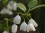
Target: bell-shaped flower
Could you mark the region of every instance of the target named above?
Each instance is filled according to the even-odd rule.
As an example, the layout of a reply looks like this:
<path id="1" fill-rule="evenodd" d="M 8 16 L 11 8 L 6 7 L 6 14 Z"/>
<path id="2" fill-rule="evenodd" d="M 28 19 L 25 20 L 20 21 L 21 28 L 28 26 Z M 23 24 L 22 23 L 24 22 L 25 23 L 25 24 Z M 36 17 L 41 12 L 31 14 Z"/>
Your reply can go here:
<path id="1" fill-rule="evenodd" d="M 2 33 L 10 33 L 6 31 L 5 31 Z"/>
<path id="2" fill-rule="evenodd" d="M 31 20 L 30 18 L 29 23 L 32 23 L 36 28 L 38 25 L 32 18 Z"/>
<path id="3" fill-rule="evenodd" d="M 13 3 L 15 2 L 11 1 L 7 4 L 7 8 L 10 10 L 13 10 Z"/>
<path id="4" fill-rule="evenodd" d="M 25 21 L 21 24 L 20 29 L 20 30 L 25 31 L 27 30 L 27 23 L 26 25 Z"/>
<path id="5" fill-rule="evenodd" d="M 32 23 L 28 24 L 27 28 L 27 32 L 32 31 L 36 31 L 36 30 Z"/>
<path id="6" fill-rule="evenodd" d="M 12 29 L 12 33 L 16 33 L 17 31 L 18 26 L 15 24 L 13 24 L 11 28 Z"/>
<path id="7" fill-rule="evenodd" d="M 4 8 L 5 9 L 2 9 L 0 13 L 3 14 L 13 15 L 13 12 L 8 9 Z"/>
<path id="8" fill-rule="evenodd" d="M 7 14 L 9 15 L 13 15 L 13 12 L 12 11 L 8 11 Z"/>
<path id="9" fill-rule="evenodd" d="M 20 24 L 21 20 L 21 18 L 18 14 L 15 18 L 14 16 L 13 22 L 16 24 Z"/>
<path id="10" fill-rule="evenodd" d="M 15 1 L 13 4 L 13 10 L 17 10 L 17 3 Z"/>
<path id="11" fill-rule="evenodd" d="M 7 8 L 5 8 L 1 10 L 0 13 L 1 14 L 7 14 L 5 13 L 6 9 Z"/>

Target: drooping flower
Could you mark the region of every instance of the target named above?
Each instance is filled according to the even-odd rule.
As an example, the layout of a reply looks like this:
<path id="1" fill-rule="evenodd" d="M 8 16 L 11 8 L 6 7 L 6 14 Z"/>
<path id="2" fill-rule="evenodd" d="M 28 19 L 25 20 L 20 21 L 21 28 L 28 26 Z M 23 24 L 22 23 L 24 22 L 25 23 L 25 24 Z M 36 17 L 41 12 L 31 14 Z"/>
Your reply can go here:
<path id="1" fill-rule="evenodd" d="M 12 33 L 16 33 L 17 31 L 18 26 L 15 24 L 13 24 L 11 28 L 12 29 Z"/>
<path id="2" fill-rule="evenodd" d="M 15 1 L 13 4 L 13 10 L 17 10 L 17 3 Z"/>
<path id="3" fill-rule="evenodd" d="M 6 31 L 5 31 L 2 33 L 10 33 Z"/>
<path id="4" fill-rule="evenodd" d="M 13 3 L 15 2 L 11 1 L 7 4 L 7 8 L 10 10 L 13 10 Z"/>
<path id="5" fill-rule="evenodd" d="M 20 24 L 21 20 L 21 18 L 18 14 L 15 18 L 14 16 L 13 22 L 16 24 Z"/>
<path id="6" fill-rule="evenodd" d="M 36 30 L 32 23 L 28 24 L 27 28 L 27 32 L 32 31 L 36 31 Z"/>
<path id="7" fill-rule="evenodd" d="M 29 23 L 32 23 L 36 28 L 38 25 L 32 18 L 31 20 L 30 18 Z"/>
<path id="8" fill-rule="evenodd" d="M 3 14 L 13 15 L 13 12 L 8 9 L 4 8 L 5 9 L 2 9 L 0 13 Z"/>
<path id="9" fill-rule="evenodd" d="M 13 15 L 13 12 L 12 11 L 8 11 L 7 14 L 9 15 Z"/>
<path id="10" fill-rule="evenodd" d="M 6 8 L 5 8 L 1 10 L 0 14 L 6 14 L 5 10 L 6 12 Z"/>
<path id="11" fill-rule="evenodd" d="M 7 6 L 8 9 L 11 10 L 17 10 L 17 3 L 12 1 L 10 1 Z"/>
<path id="12" fill-rule="evenodd" d="M 25 21 L 21 24 L 20 29 L 20 30 L 25 31 L 27 30 L 27 23 L 26 25 Z"/>

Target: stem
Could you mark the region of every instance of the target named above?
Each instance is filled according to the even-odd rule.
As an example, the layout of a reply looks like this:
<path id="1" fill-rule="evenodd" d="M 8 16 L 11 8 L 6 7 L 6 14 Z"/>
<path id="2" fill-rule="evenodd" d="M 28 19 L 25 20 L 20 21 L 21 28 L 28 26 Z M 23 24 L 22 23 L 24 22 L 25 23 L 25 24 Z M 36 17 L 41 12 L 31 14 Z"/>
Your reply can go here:
<path id="1" fill-rule="evenodd" d="M 26 16 L 28 20 L 30 19 Z"/>
<path id="2" fill-rule="evenodd" d="M 45 4 L 41 4 L 43 5 L 39 5 L 31 9 L 29 8 L 28 12 L 26 13 L 28 13 L 33 10 L 38 8 L 43 7 L 45 6 Z"/>
<path id="3" fill-rule="evenodd" d="M 5 18 L 7 25 L 7 32 L 8 30 L 8 20 L 9 19 Z"/>

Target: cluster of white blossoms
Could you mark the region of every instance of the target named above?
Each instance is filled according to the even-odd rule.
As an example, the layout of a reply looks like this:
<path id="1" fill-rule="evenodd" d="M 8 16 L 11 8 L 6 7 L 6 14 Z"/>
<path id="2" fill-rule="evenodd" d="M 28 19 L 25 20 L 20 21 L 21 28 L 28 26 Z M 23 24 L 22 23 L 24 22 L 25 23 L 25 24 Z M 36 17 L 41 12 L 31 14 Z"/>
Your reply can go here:
<path id="1" fill-rule="evenodd" d="M 20 30 L 29 32 L 30 31 L 36 31 L 35 27 L 39 26 L 38 25 L 33 19 L 30 19 L 28 24 L 25 23 L 27 22 L 23 22 L 20 27 Z"/>
<path id="2" fill-rule="evenodd" d="M 15 10 L 13 11 L 17 10 L 17 3 L 16 2 L 10 1 L 7 5 L 7 7 L 2 9 L 0 13 L 1 14 L 5 14 L 12 15 L 14 13 L 10 10 Z"/>
<path id="3" fill-rule="evenodd" d="M 31 18 L 28 23 L 27 25 L 25 21 L 20 25 L 20 30 L 29 32 L 30 31 L 36 31 L 35 27 L 37 27 L 39 25 Z M 15 26 L 15 24 L 20 24 L 21 22 L 21 18 L 18 14 L 17 16 L 15 16 L 13 20 Z M 17 32 L 17 27 L 12 25 L 12 31 L 15 32 L 13 31 Z"/>
<path id="4" fill-rule="evenodd" d="M 17 31 L 18 26 L 15 24 L 20 24 L 21 20 L 21 18 L 18 14 L 17 16 L 15 16 L 13 20 L 14 24 L 13 23 L 11 30 L 12 28 L 12 33 L 16 33 Z"/>
<path id="5" fill-rule="evenodd" d="M 36 31 L 35 27 L 39 26 L 38 25 L 33 19 L 30 19 L 28 23 L 28 25 L 24 20 L 23 22 L 20 26 L 20 30 L 29 32 L 30 31 Z M 0 13 L 0 14 L 4 14 L 13 15 L 12 9 L 13 10 L 15 10 L 13 11 L 17 10 L 17 3 L 16 2 L 10 1 L 7 5 L 7 7 L 2 9 Z M 18 26 L 15 24 L 20 24 L 21 22 L 21 16 L 19 15 L 15 16 L 13 19 L 13 23 L 14 23 L 11 28 L 12 33 L 16 33 L 17 31 Z M 6 31 L 5 31 L 2 33 L 10 33 Z"/>
<path id="6" fill-rule="evenodd" d="M 35 27 L 37 27 L 39 25 L 31 18 L 28 23 L 28 24 L 24 21 L 20 26 L 20 30 L 28 32 L 31 31 L 36 31 Z M 21 17 L 18 15 L 14 17 L 13 20 L 14 23 L 11 28 L 12 32 L 12 33 L 16 33 L 17 31 L 18 26 L 15 24 L 20 24 L 21 22 Z M 7 33 L 9 32 L 5 31 L 3 32 Z"/>

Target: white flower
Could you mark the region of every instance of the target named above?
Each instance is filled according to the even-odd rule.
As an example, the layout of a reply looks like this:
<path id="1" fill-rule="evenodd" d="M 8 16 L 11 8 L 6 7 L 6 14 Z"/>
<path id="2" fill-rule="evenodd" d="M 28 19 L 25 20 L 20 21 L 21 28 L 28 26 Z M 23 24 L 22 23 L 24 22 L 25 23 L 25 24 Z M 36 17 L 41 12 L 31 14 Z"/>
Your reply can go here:
<path id="1" fill-rule="evenodd" d="M 5 13 L 6 9 L 4 9 L 6 8 L 2 9 L 0 13 L 3 14 L 7 14 Z"/>
<path id="2" fill-rule="evenodd" d="M 8 11 L 7 14 L 9 15 L 13 15 L 13 12 L 12 11 Z"/>
<path id="3" fill-rule="evenodd" d="M 11 10 L 17 10 L 17 3 L 12 1 L 10 1 L 7 6 L 8 9 Z"/>
<path id="4" fill-rule="evenodd" d="M 38 25 L 32 18 L 31 20 L 30 18 L 29 23 L 32 23 L 36 28 Z"/>
<path id="5" fill-rule="evenodd" d="M 21 18 L 18 14 L 15 18 L 14 16 L 13 22 L 16 24 L 20 24 L 21 20 Z"/>
<path id="6" fill-rule="evenodd" d="M 13 10 L 13 3 L 15 2 L 11 1 L 10 1 L 7 6 L 7 7 L 9 10 Z"/>
<path id="7" fill-rule="evenodd" d="M 6 31 L 5 31 L 2 33 L 10 33 Z"/>
<path id="8" fill-rule="evenodd" d="M 20 30 L 25 31 L 27 30 L 27 23 L 26 25 L 25 21 L 21 24 L 20 29 Z"/>
<path id="9" fill-rule="evenodd" d="M 15 1 L 13 5 L 13 10 L 17 10 L 17 3 Z"/>
<path id="10" fill-rule="evenodd" d="M 33 24 L 29 23 L 31 24 L 28 24 L 27 28 L 27 32 L 32 31 L 36 31 L 35 26 L 34 28 Z"/>
<path id="11" fill-rule="evenodd" d="M 0 13 L 2 14 L 6 14 L 11 15 L 14 13 L 8 9 L 4 8 L 5 9 L 2 9 Z"/>
<path id="12" fill-rule="evenodd" d="M 11 30 L 12 28 L 12 33 L 16 33 L 17 31 L 18 26 L 15 24 L 13 24 Z"/>

